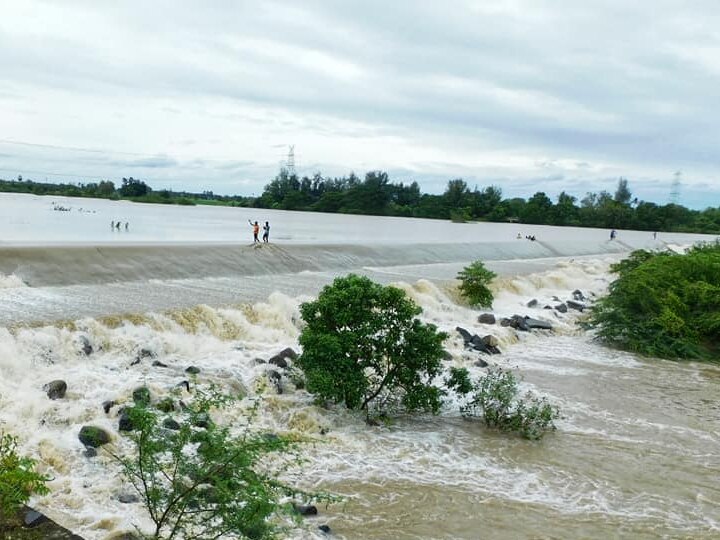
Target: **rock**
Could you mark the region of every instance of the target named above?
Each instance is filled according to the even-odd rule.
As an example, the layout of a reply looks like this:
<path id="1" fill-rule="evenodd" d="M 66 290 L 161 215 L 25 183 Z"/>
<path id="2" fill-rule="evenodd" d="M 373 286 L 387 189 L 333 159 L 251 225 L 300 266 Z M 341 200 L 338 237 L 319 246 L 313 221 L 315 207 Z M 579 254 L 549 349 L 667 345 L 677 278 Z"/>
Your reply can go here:
<path id="1" fill-rule="evenodd" d="M 548 322 L 526 317 L 525 322 L 526 326 L 530 329 L 536 329 L 551 330 L 553 329 L 552 325 Z"/>
<path id="2" fill-rule="evenodd" d="M 133 400 L 136 404 L 143 405 L 147 405 L 151 402 L 151 397 L 150 390 L 145 386 L 134 389 L 132 396 Z"/>
<path id="3" fill-rule="evenodd" d="M 80 348 L 81 352 L 87 356 L 91 355 L 93 352 L 93 348 L 89 340 L 86 336 L 82 335 L 79 338 L 80 344 Z"/>
<path id="4" fill-rule="evenodd" d="M 318 508 L 314 505 L 303 505 L 293 504 L 294 511 L 303 516 L 308 516 L 312 515 L 313 516 L 318 514 Z"/>
<path id="5" fill-rule="evenodd" d="M 331 529 L 329 525 L 323 524 L 318 527 L 318 529 L 322 532 L 326 534 L 331 534 Z"/>
<path id="6" fill-rule="evenodd" d="M 537 299 L 533 299 L 526 303 L 526 305 L 529 309 L 530 308 L 536 307 L 538 305 L 538 301 Z"/>
<path id="7" fill-rule="evenodd" d="M 141 359 L 137 357 L 131 362 L 130 366 L 134 366 L 140 364 L 141 360 Z"/>
<path id="8" fill-rule="evenodd" d="M 278 394 L 282 394 L 283 392 L 282 381 L 282 377 L 280 373 L 274 370 L 269 370 L 267 373 L 267 377 L 269 381 L 275 388 Z"/>
<path id="9" fill-rule="evenodd" d="M 255 358 L 254 361 L 255 364 L 258 365 L 267 363 L 265 359 L 259 358 Z"/>
<path id="10" fill-rule="evenodd" d="M 553 296 L 552 299 L 554 301 L 558 302 L 562 301 L 556 296 Z"/>
<path id="11" fill-rule="evenodd" d="M 197 427 L 205 429 L 209 428 L 212 421 L 207 413 L 198 413 L 192 420 L 193 425 Z"/>
<path id="12" fill-rule="evenodd" d="M 500 320 L 500 325 L 503 327 L 508 327 L 513 325 L 513 323 L 512 319 L 508 318 L 504 318 Z"/>
<path id="13" fill-rule="evenodd" d="M 90 447 L 86 447 L 85 451 L 83 452 L 83 456 L 89 459 L 93 458 L 97 456 L 97 450 L 94 448 Z"/>
<path id="14" fill-rule="evenodd" d="M 142 359 L 147 358 L 154 358 L 158 355 L 155 352 L 149 349 L 145 348 L 141 348 L 139 352 L 137 354 L 136 358 Z"/>
<path id="15" fill-rule="evenodd" d="M 187 392 L 190 392 L 190 385 L 189 381 L 185 380 L 182 381 L 176 385 L 176 387 L 180 387 L 184 386 L 185 387 Z"/>
<path id="16" fill-rule="evenodd" d="M 160 361 L 156 360 L 154 362 L 153 360 L 152 366 L 156 367 L 167 368 L 168 366 L 168 365 Z"/>
<path id="17" fill-rule="evenodd" d="M 529 331 L 530 329 L 527 325 L 525 321 L 525 317 L 518 315 L 514 315 L 510 318 L 502 319 L 501 324 L 503 326 L 508 326 L 521 331 Z"/>
<path id="18" fill-rule="evenodd" d="M 442 355 L 442 359 L 445 361 L 450 361 L 453 359 L 453 355 L 448 351 L 444 349 L 443 348 Z"/>
<path id="19" fill-rule="evenodd" d="M 561 313 L 567 313 L 568 309 L 567 305 L 565 303 L 561 303 L 553 307 L 555 310 Z"/>
<path id="20" fill-rule="evenodd" d="M 567 307 L 581 312 L 586 308 L 585 304 L 571 300 L 567 300 L 566 303 Z"/>
<path id="21" fill-rule="evenodd" d="M 287 359 L 296 360 L 298 355 L 292 348 L 289 347 L 284 349 L 279 353 L 268 360 L 269 363 L 277 366 L 283 369 L 287 369 L 288 365 Z"/>
<path id="22" fill-rule="evenodd" d="M 164 428 L 176 431 L 180 430 L 181 428 L 180 424 L 175 420 L 169 417 L 164 419 L 163 424 L 162 424 Z"/>
<path id="23" fill-rule="evenodd" d="M 135 426 L 128 411 L 125 408 L 120 414 L 118 427 L 119 431 L 129 432 L 134 430 Z"/>
<path id="24" fill-rule="evenodd" d="M 79 440 L 86 446 L 96 448 L 110 442 L 110 436 L 104 429 L 94 426 L 83 426 L 78 435 Z"/>
<path id="25" fill-rule="evenodd" d="M 62 380 L 55 380 L 48 383 L 43 386 L 43 390 L 46 391 L 48 397 L 52 400 L 61 399 L 65 396 L 67 388 L 66 382 Z"/>
<path id="26" fill-rule="evenodd" d="M 490 353 L 489 352 L 486 345 L 481 337 L 477 335 L 473 335 L 470 340 L 469 345 L 474 349 L 480 352 Z"/>
<path id="27" fill-rule="evenodd" d="M 584 295 L 580 290 L 577 289 L 572 292 L 572 295 L 574 300 L 582 302 L 586 299 Z"/>
<path id="28" fill-rule="evenodd" d="M 499 341 L 495 336 L 491 335 L 487 335 L 482 338 L 483 343 L 487 346 L 494 347 L 498 347 L 499 345 Z"/>
<path id="29" fill-rule="evenodd" d="M 163 412 L 169 413 L 175 410 L 175 405 L 173 399 L 169 397 L 166 397 L 161 400 L 156 406 L 157 409 Z"/>
<path id="30" fill-rule="evenodd" d="M 478 318 L 478 322 L 484 324 L 494 324 L 496 323 L 496 319 L 493 313 L 482 313 Z"/>
<path id="31" fill-rule="evenodd" d="M 483 368 L 487 367 L 489 364 L 485 361 L 482 359 L 478 359 L 474 364 L 475 366 Z"/>
<path id="32" fill-rule="evenodd" d="M 198 367 L 191 365 L 185 369 L 185 372 L 191 375 L 196 375 L 200 373 L 202 371 Z"/>
<path id="33" fill-rule="evenodd" d="M 116 406 L 116 402 L 113 400 L 107 400 L 102 403 L 102 407 L 106 415 L 107 414 L 108 414 L 112 407 Z"/>
<path id="34" fill-rule="evenodd" d="M 118 501 L 124 504 L 130 504 L 139 502 L 139 498 L 137 495 L 130 493 L 123 493 L 118 496 Z"/>
<path id="35" fill-rule="evenodd" d="M 41 513 L 31 509 L 28 509 L 24 514 L 23 518 L 23 522 L 26 528 L 34 528 L 40 525 L 49 521 L 47 517 Z"/>
<path id="36" fill-rule="evenodd" d="M 468 331 L 463 328 L 458 326 L 457 328 L 456 326 L 456 331 L 460 334 L 466 344 L 470 342 L 472 335 Z"/>

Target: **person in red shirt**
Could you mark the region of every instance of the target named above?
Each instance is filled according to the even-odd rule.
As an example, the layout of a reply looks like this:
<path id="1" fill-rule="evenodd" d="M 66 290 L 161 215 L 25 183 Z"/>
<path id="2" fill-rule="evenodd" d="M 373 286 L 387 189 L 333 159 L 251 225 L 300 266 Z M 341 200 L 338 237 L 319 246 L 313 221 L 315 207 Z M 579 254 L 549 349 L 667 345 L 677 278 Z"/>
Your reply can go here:
<path id="1" fill-rule="evenodd" d="M 258 238 L 259 231 L 260 227 L 257 220 L 253 223 L 250 219 L 249 222 L 253 229 L 254 241 L 254 243 L 258 243 L 260 242 Z"/>

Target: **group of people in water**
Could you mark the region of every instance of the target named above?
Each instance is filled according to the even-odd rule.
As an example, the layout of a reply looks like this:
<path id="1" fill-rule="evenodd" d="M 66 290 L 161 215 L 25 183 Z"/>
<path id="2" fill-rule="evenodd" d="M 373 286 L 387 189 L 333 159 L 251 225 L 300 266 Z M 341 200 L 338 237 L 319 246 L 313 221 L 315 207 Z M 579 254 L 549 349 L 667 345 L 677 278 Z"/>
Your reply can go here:
<path id="1" fill-rule="evenodd" d="M 533 235 L 527 235 L 526 234 L 525 239 L 532 241 L 535 241 L 536 239 L 537 238 Z M 516 238 L 518 239 L 522 239 L 522 237 L 521 233 L 518 233 Z"/>
<path id="2" fill-rule="evenodd" d="M 258 236 L 260 228 L 258 221 L 252 222 L 252 220 L 248 220 L 251 227 L 252 227 L 253 233 L 254 238 L 253 243 L 260 243 Z M 262 240 L 263 243 L 269 243 L 270 226 L 268 220 L 263 227 L 263 231 Z"/>
<path id="3" fill-rule="evenodd" d="M 121 228 L 122 222 L 120 221 L 115 222 L 115 220 L 111 221 L 111 230 L 115 230 L 119 231 Z M 129 231 L 129 222 L 125 222 L 124 227 L 124 231 Z"/>

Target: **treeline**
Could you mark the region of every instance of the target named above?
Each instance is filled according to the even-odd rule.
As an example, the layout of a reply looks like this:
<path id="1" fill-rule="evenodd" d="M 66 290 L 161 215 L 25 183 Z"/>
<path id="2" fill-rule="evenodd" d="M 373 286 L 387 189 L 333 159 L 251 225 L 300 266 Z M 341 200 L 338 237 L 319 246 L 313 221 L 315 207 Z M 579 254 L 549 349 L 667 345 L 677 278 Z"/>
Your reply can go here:
<path id="1" fill-rule="evenodd" d="M 201 204 L 212 204 L 236 206 L 252 206 L 254 199 L 249 197 L 216 195 L 211 191 L 196 193 L 183 191 L 161 190 L 156 191 L 143 181 L 132 177 L 122 179 L 121 185 L 117 186 L 111 181 L 105 181 L 85 183 L 54 183 L 25 180 L 20 175 L 17 180 L 0 180 L 0 192 L 27 193 L 38 195 L 49 195 L 73 197 L 100 198 L 115 200 L 121 199 L 149 203 L 190 205 Z"/>
<path id="2" fill-rule="evenodd" d="M 691 210 L 676 204 L 658 205 L 651 202 L 640 201 L 632 195 L 626 179 L 620 177 L 615 193 L 604 192 L 588 193 L 581 200 L 562 191 L 555 201 L 539 190 L 528 199 L 518 198 L 503 199 L 501 188 L 494 186 L 471 189 L 463 179 L 449 180 L 443 195 L 422 194 L 417 183 L 392 183 L 386 172 L 376 171 L 368 172 L 362 180 L 353 174 L 339 178 L 322 177 L 319 173 L 311 177 L 298 177 L 283 171 L 266 186 L 261 197 L 254 202 L 254 206 L 279 209 L 445 219 L 460 221 L 474 220 L 552 225 L 685 232 L 720 233 L 720 208 L 709 208 L 703 211 Z"/>
<path id="3" fill-rule="evenodd" d="M 720 208 L 711 208 L 701 211 L 692 210 L 676 204 L 659 205 L 634 198 L 626 179 L 620 178 L 614 193 L 604 191 L 587 193 L 581 200 L 563 191 L 554 201 L 540 190 L 529 198 L 503 198 L 501 188 L 494 186 L 471 189 L 463 179 L 453 179 L 448 182 L 444 193 L 436 195 L 421 192 L 418 183 L 391 182 L 386 172 L 370 171 L 362 179 L 354 174 L 342 177 L 324 177 L 320 174 L 300 177 L 283 170 L 266 186 L 260 197 L 224 196 L 208 191 L 200 193 L 154 190 L 143 181 L 132 178 L 123 178 L 120 187 L 109 181 L 94 183 L 60 184 L 25 181 L 20 177 L 15 181 L 0 180 L 0 191 L 19 192 L 47 195 L 125 199 L 141 202 L 173 204 L 205 204 L 338 213 L 447 219 L 461 222 L 471 220 L 571 226 L 720 234 Z"/>

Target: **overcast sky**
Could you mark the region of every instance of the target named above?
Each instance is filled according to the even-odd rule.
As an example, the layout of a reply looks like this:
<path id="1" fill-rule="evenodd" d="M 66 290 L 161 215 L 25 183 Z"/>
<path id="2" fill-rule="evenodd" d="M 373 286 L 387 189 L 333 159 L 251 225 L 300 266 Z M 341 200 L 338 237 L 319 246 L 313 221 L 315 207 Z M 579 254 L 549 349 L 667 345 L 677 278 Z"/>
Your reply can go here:
<path id="1" fill-rule="evenodd" d="M 412 0 L 314 1 L 39 1 L 3 1 L 0 10 L 0 177 L 89 181 L 127 176 L 145 179 L 152 187 L 256 195 L 276 173 L 290 143 L 295 145 L 298 172 L 339 175 L 376 169 L 389 170 L 392 180 L 418 181 L 425 192 L 441 193 L 449 178 L 464 177 L 471 186 L 500 185 L 505 196 L 528 197 L 541 189 L 554 199 L 562 189 L 581 198 L 587 191 L 614 190 L 619 176 L 626 176 L 635 196 L 662 204 L 668 203 L 674 172 L 683 171 L 679 203 L 696 208 L 720 205 L 720 3 L 716 0 L 510 0 L 424 1 Z"/>

